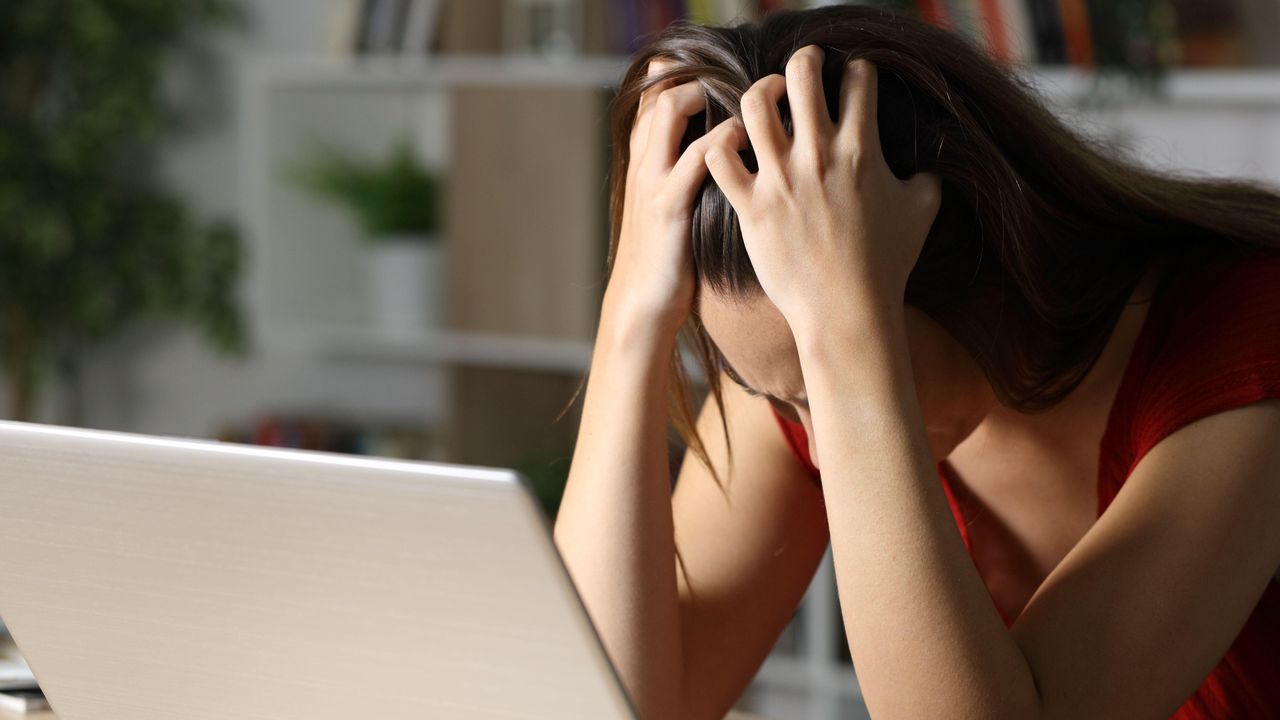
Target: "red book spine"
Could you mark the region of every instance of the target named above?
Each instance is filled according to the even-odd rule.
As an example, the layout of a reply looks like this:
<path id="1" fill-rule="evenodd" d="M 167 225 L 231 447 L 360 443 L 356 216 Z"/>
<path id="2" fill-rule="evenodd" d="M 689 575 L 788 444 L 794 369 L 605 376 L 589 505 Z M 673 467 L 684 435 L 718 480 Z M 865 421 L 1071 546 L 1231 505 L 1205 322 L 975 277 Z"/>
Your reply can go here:
<path id="1" fill-rule="evenodd" d="M 759 0 L 759 15 L 762 16 L 774 10 L 782 9 L 786 7 L 786 3 L 785 0 Z"/>
<path id="2" fill-rule="evenodd" d="M 1059 4 L 1068 59 L 1072 65 L 1085 66 L 1093 66 L 1093 52 L 1087 10 L 1084 0 L 1060 0 Z"/>
<path id="3" fill-rule="evenodd" d="M 987 45 L 993 56 L 1002 62 L 1007 63 L 1012 62 L 1012 50 L 1008 30 L 1008 19 L 1003 16 L 1000 0 L 978 0 L 979 9 L 982 15 L 983 26 Z"/>
<path id="4" fill-rule="evenodd" d="M 945 27 L 950 26 L 950 21 L 943 0 L 916 0 L 921 18 L 927 22 L 938 26 Z"/>

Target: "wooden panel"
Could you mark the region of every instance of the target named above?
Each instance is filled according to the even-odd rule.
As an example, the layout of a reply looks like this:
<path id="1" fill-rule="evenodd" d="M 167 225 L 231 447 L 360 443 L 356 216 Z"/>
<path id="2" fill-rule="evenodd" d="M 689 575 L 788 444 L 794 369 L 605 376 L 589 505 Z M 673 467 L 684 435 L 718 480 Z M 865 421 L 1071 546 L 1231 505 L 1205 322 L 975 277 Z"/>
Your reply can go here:
<path id="1" fill-rule="evenodd" d="M 580 400 L 556 423 L 556 417 L 569 401 L 582 379 L 575 375 L 460 366 L 452 371 L 452 394 L 451 461 L 502 467 L 524 466 L 530 463 L 565 462 L 571 457 L 581 412 Z"/>
<path id="2" fill-rule="evenodd" d="M 443 54 L 479 54 L 500 53 L 502 49 L 502 0 L 444 0 L 441 9 L 437 46 L 439 52 Z"/>
<path id="3" fill-rule="evenodd" d="M 448 186 L 446 229 L 449 268 L 447 321 L 452 329 L 572 339 L 592 339 L 604 284 L 604 252 L 608 242 L 605 217 L 606 131 L 605 91 L 591 88 L 488 86 L 455 88 L 452 97 L 454 142 Z"/>

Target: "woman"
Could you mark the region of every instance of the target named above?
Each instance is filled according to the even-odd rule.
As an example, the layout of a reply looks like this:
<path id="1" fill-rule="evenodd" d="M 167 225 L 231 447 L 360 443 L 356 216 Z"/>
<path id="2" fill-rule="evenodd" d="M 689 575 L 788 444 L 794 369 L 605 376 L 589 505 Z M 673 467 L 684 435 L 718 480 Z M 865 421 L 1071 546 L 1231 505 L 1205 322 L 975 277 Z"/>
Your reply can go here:
<path id="1" fill-rule="evenodd" d="M 1131 166 L 1064 129 L 1016 80 L 956 36 L 894 14 L 853 6 L 771 15 L 756 27 L 673 27 L 634 59 L 615 105 L 612 262 L 575 456 L 554 534 L 584 602 L 643 718 L 720 718 L 745 687 L 792 613 L 830 541 L 846 631 L 865 700 L 875 718 L 1183 718 L 1280 716 L 1280 453 L 1280 196 L 1243 183 L 1163 177 Z M 682 326 L 704 363 L 712 390 L 694 426 L 675 348 Z M 664 392 L 670 389 L 674 419 L 700 462 L 684 463 L 673 494 L 668 481 Z"/>

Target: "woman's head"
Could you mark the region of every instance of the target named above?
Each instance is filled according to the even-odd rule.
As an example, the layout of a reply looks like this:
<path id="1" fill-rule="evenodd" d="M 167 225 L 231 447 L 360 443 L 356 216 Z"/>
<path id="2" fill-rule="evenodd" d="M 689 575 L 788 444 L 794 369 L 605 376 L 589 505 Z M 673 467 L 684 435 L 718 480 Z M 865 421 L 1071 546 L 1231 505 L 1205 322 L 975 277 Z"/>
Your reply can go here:
<path id="1" fill-rule="evenodd" d="M 716 346 L 716 358 L 724 375 L 750 393 L 769 402 L 780 416 L 805 428 L 809 441 L 809 455 L 818 466 L 821 455 L 814 439 L 808 398 L 794 337 L 783 315 L 762 292 L 734 295 L 704 288 L 699 302 L 699 328 Z M 939 458 L 945 457 L 976 428 L 995 403 L 991 388 L 969 354 L 926 314 L 909 306 L 905 312 L 906 334 L 910 348 L 915 387 L 932 453 Z"/>
<path id="2" fill-rule="evenodd" d="M 1112 152 L 1087 143 L 1056 119 L 1019 80 L 961 37 L 897 13 L 859 6 L 836 6 L 811 10 L 774 12 L 758 23 L 719 28 L 682 24 L 673 25 L 633 58 L 614 105 L 611 207 L 615 248 L 624 198 L 629 135 L 641 92 L 664 79 L 699 80 L 707 94 L 707 113 L 692 118 L 685 144 L 729 117 L 739 116 L 741 95 L 760 77 L 783 72 L 792 52 L 812 43 L 825 50 L 824 83 L 830 113 L 836 114 L 839 78 L 850 59 L 872 60 L 879 72 L 878 122 L 883 154 L 893 173 L 903 178 L 925 170 L 942 178 L 942 204 L 907 287 L 906 301 L 962 345 L 1005 405 L 1028 411 L 1050 407 L 1071 392 L 1095 362 L 1137 280 L 1154 259 L 1210 243 L 1280 245 L 1280 205 L 1273 193 L 1241 183 L 1197 181 L 1156 175 L 1124 162 Z M 700 292 L 746 299 L 760 292 L 732 208 L 711 179 L 702 186 L 693 213 L 692 248 Z M 724 359 L 694 314 L 686 328 L 686 340 L 701 357 L 715 397 Z M 672 407 L 677 428 L 691 437 L 687 395 L 678 390 Z M 663 59 L 670 69 L 649 77 L 646 72 L 651 59 Z M 784 102 L 780 112 L 788 131 L 790 117 Z"/>

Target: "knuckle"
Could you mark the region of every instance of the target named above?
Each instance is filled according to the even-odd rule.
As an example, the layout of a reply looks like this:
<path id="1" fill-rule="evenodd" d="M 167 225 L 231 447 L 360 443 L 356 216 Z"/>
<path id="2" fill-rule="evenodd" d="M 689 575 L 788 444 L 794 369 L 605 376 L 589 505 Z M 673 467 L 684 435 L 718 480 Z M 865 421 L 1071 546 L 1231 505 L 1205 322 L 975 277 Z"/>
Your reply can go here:
<path id="1" fill-rule="evenodd" d="M 705 162 L 710 166 L 721 167 L 727 162 L 729 150 L 723 143 L 717 142 L 710 145 L 707 149 L 705 155 Z"/>
<path id="2" fill-rule="evenodd" d="M 789 77 L 799 80 L 811 80 L 820 75 L 823 56 L 822 51 L 815 46 L 807 46 L 794 53 L 787 63 L 786 72 Z"/>
<path id="3" fill-rule="evenodd" d="M 785 77 L 776 73 L 762 77 L 754 82 L 747 91 L 746 95 L 755 95 L 766 96 L 775 92 L 780 82 L 785 88 Z"/>
<path id="4" fill-rule="evenodd" d="M 823 149 L 815 144 L 801 144 L 796 147 L 795 151 L 804 171 L 802 176 L 820 178 L 826 175 L 830 165 L 829 159 Z"/>
<path id="5" fill-rule="evenodd" d="M 669 114 L 675 111 L 678 107 L 681 98 L 674 88 L 663 90 L 658 97 L 656 103 L 656 107 L 660 112 Z"/>
<path id="6" fill-rule="evenodd" d="M 675 64 L 670 60 L 661 56 L 657 56 L 649 60 L 645 73 L 649 76 L 657 75 L 670 69 Z"/>
<path id="7" fill-rule="evenodd" d="M 787 78 L 794 84 L 798 84 L 802 86 L 807 86 L 813 84 L 820 76 L 821 72 L 819 67 L 815 63 L 807 62 L 800 62 L 798 63 L 794 61 L 787 66 Z"/>
<path id="8" fill-rule="evenodd" d="M 870 178 L 871 168 L 871 164 L 858 158 L 852 165 L 849 170 L 851 179 L 856 187 L 861 187 L 865 185 Z"/>
<path id="9" fill-rule="evenodd" d="M 940 183 L 936 182 L 922 182 L 920 192 L 919 190 L 921 205 L 927 209 L 935 210 L 940 207 L 942 199 L 942 193 Z"/>
<path id="10" fill-rule="evenodd" d="M 842 144 L 843 155 L 857 163 L 861 163 L 865 153 L 865 145 L 860 138 L 853 136 L 846 139 Z"/>
<path id="11" fill-rule="evenodd" d="M 764 93 L 758 90 L 755 86 L 744 94 L 740 104 L 744 115 L 760 115 L 770 111 L 771 102 L 765 97 Z"/>

